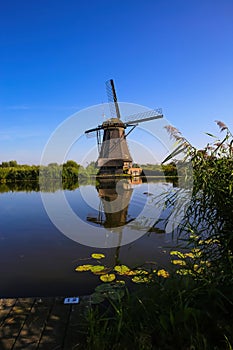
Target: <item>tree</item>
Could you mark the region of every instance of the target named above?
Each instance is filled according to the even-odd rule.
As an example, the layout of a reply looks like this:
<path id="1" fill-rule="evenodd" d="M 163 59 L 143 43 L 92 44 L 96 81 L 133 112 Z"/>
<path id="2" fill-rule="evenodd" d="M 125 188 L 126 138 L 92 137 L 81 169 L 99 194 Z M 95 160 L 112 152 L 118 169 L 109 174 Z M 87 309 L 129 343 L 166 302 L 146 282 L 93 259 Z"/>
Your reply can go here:
<path id="1" fill-rule="evenodd" d="M 78 165 L 75 161 L 71 160 L 68 160 L 67 162 L 63 164 L 63 168 L 66 167 L 64 168 L 69 167 L 79 169 L 79 163 Z"/>
<path id="2" fill-rule="evenodd" d="M 18 165 L 16 160 L 12 160 L 10 161 L 9 162 L 9 166 L 12 167 L 17 167 Z"/>

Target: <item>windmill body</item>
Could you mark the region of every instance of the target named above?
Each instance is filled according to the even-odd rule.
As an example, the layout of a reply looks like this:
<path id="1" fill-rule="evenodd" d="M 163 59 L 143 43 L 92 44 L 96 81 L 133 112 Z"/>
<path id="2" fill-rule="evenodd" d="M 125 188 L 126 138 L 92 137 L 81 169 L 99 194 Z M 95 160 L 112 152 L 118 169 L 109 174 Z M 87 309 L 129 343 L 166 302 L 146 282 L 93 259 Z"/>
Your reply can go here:
<path id="1" fill-rule="evenodd" d="M 111 118 L 103 123 L 102 126 L 104 133 L 99 155 L 97 162 L 97 165 L 100 169 L 99 174 L 120 174 L 128 171 L 129 168 L 132 167 L 132 159 L 127 143 L 125 135 L 125 131 L 126 127 L 124 123 L 120 119 L 116 118 Z"/>
<path id="2" fill-rule="evenodd" d="M 128 122 L 123 122 L 120 118 L 120 112 L 118 104 L 113 80 L 109 80 L 106 84 L 112 118 L 105 121 L 100 125 L 93 129 L 86 130 L 85 133 L 87 134 L 92 132 L 96 132 L 99 151 L 99 155 L 97 161 L 97 166 L 99 169 L 99 176 L 109 175 L 130 174 L 130 169 L 132 169 L 133 160 L 130 153 L 127 142 L 126 137 L 139 123 L 163 117 L 161 110 L 154 110 L 128 117 Z M 129 126 L 131 128 L 127 135 L 125 131 Z M 103 136 L 100 135 L 102 131 Z"/>

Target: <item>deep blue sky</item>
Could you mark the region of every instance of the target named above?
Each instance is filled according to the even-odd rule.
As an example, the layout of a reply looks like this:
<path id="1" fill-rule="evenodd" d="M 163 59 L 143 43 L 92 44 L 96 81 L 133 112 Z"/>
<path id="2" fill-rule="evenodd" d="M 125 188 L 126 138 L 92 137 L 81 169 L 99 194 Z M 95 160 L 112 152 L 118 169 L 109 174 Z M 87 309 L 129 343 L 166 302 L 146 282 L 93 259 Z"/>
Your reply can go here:
<path id="1" fill-rule="evenodd" d="M 21 163 L 39 163 L 42 150 L 51 133 L 65 119 L 80 109 L 107 101 L 105 89 L 105 80 L 114 77 L 119 101 L 144 105 L 151 108 L 161 107 L 166 118 L 188 138 L 191 143 L 200 148 L 209 140 L 204 132 L 219 133 L 214 119 L 223 120 L 233 131 L 233 0 L 117 0 L 84 0 L 60 0 L 7 0 L 0 3 L 0 114 L 1 118 L 0 141 L 0 161 L 14 159 Z M 80 120 L 80 129 L 85 130 L 85 121 Z"/>

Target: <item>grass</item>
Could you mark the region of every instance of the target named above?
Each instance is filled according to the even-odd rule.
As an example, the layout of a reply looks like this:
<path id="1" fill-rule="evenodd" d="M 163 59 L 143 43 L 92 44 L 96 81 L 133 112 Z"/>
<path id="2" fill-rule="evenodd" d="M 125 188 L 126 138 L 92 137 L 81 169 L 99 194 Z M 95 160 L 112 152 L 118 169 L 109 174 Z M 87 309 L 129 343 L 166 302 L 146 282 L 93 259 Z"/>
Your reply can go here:
<path id="1" fill-rule="evenodd" d="M 139 286 L 131 293 L 126 291 L 125 296 L 114 301 L 108 298 L 104 303 L 89 306 L 83 314 L 79 327 L 82 340 L 83 348 L 90 349 L 128 349 L 132 348 L 140 350 L 145 349 L 204 349 L 229 349 L 233 341 L 233 301 L 231 289 L 225 290 L 219 286 L 215 286 L 196 281 L 191 276 L 179 277 L 174 275 L 167 279 L 158 278 L 150 285 Z"/>

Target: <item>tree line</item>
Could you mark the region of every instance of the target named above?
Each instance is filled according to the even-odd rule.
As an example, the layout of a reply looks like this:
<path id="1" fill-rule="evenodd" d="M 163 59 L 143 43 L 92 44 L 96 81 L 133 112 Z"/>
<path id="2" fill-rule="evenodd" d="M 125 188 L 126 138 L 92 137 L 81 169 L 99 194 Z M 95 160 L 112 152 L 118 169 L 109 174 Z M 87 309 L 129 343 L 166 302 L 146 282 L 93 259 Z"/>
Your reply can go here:
<path id="1" fill-rule="evenodd" d="M 5 182 L 30 181 L 37 181 L 42 178 L 54 180 L 59 179 L 72 181 L 76 181 L 84 178 L 92 176 L 97 174 L 98 170 L 96 166 L 94 161 L 91 162 L 85 167 L 79 164 L 72 160 L 69 160 L 62 164 L 52 163 L 46 165 L 38 165 L 18 164 L 16 160 L 12 160 L 8 162 L 5 161 L 0 164 L 0 182 L 4 183 Z M 164 166 L 157 165 L 147 164 L 140 166 L 143 168 L 145 176 L 177 176 L 176 164 L 173 162 Z"/>
<path id="2" fill-rule="evenodd" d="M 97 170 L 94 162 L 89 163 L 87 167 L 85 168 L 74 161 L 73 160 L 69 160 L 63 164 L 51 163 L 46 166 L 42 165 L 41 166 L 37 165 L 19 164 L 14 160 L 7 162 L 2 162 L 0 165 L 0 182 L 32 181 L 39 181 L 39 178 L 42 178 L 54 180 L 58 179 L 67 180 L 77 181 L 78 179 L 96 174 Z"/>

